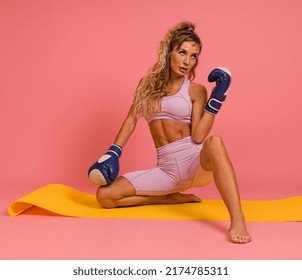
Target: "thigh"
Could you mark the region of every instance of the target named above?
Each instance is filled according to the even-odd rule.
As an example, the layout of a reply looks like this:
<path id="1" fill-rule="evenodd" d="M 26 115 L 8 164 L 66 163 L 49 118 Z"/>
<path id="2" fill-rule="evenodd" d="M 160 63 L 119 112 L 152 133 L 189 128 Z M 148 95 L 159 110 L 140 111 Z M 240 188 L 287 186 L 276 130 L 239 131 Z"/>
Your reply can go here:
<path id="1" fill-rule="evenodd" d="M 158 167 L 152 169 L 140 171 L 133 172 L 123 175 L 134 187 L 136 191 L 136 195 L 150 195 L 155 196 L 167 194 L 172 192 L 175 188 L 176 182 L 172 172 L 168 174 L 160 168 Z"/>
<path id="2" fill-rule="evenodd" d="M 201 156 L 200 161 L 201 159 L 201 164 L 204 169 L 209 171 L 212 170 L 212 164 L 211 164 L 215 159 L 223 157 L 228 159 L 226 148 L 223 141 L 221 137 L 217 135 L 216 135 L 209 137 L 205 142 L 201 151 Z"/>
<path id="3" fill-rule="evenodd" d="M 213 175 L 211 171 L 208 171 L 204 169 L 200 164 L 196 172 L 192 182 L 191 187 L 201 187 L 206 185 L 210 183 L 213 179 Z"/>
<path id="4" fill-rule="evenodd" d="M 120 199 L 124 197 L 136 195 L 136 191 L 133 185 L 125 178 L 121 176 L 119 176 L 113 183 L 108 186 L 103 186 L 98 189 L 101 191 L 101 195 L 109 198 L 116 199 Z"/>
<path id="5" fill-rule="evenodd" d="M 204 143 L 204 144 L 200 152 L 200 164 L 203 169 L 207 171 L 212 171 L 211 162 L 210 164 L 209 146 L 208 144 L 209 140 L 207 139 Z"/>
<path id="6" fill-rule="evenodd" d="M 211 182 L 213 178 L 212 173 L 209 169 L 205 169 L 201 164 L 201 158 L 202 148 L 200 152 L 196 154 L 196 156 L 192 158 L 192 162 L 191 162 L 189 170 L 189 174 L 188 178 L 191 178 L 191 183 L 190 187 L 197 187 L 206 185 L 210 182 Z"/>

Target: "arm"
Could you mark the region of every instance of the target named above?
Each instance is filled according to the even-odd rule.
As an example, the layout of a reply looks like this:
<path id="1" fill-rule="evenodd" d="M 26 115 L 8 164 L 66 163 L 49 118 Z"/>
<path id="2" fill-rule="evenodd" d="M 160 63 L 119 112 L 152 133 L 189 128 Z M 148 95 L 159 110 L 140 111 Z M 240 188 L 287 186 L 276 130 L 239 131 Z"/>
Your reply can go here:
<path id="1" fill-rule="evenodd" d="M 202 143 L 206 138 L 208 134 L 212 128 L 214 122 L 215 116 L 219 111 L 223 102 L 226 99 L 228 90 L 231 83 L 231 74 L 229 69 L 225 67 L 217 67 L 209 74 L 208 79 L 209 82 L 216 82 L 216 85 L 213 89 L 210 98 L 206 101 L 207 97 L 206 90 L 203 86 L 197 85 L 193 91 L 191 97 L 193 102 L 192 123 L 192 133 L 191 131 L 192 140 L 197 143 Z"/>
<path id="2" fill-rule="evenodd" d="M 205 87 L 199 84 L 193 84 L 192 89 L 190 93 L 192 100 L 193 104 L 192 115 L 192 119 L 191 134 L 192 140 L 196 143 L 203 143 L 206 138 L 211 130 L 214 124 L 215 116 L 205 111 L 204 108 L 207 101 L 207 92 Z"/>
<path id="3" fill-rule="evenodd" d="M 89 180 L 93 183 L 100 186 L 105 185 L 109 185 L 115 180 L 118 175 L 119 171 L 119 158 L 122 153 L 122 148 L 126 143 L 132 134 L 135 128 L 137 121 L 137 119 L 134 114 L 133 106 L 131 106 L 127 116 L 123 123 L 115 140 L 113 145 L 110 146 L 106 153 L 102 156 L 89 168 L 88 173 Z"/>
<path id="4" fill-rule="evenodd" d="M 132 105 L 125 120 L 124 121 L 116 137 L 114 142 L 115 144 L 121 146 L 119 147 L 124 147 L 124 146 L 127 142 L 134 131 L 136 126 L 137 120 L 137 119 L 134 115 L 134 110 L 133 105 Z"/>

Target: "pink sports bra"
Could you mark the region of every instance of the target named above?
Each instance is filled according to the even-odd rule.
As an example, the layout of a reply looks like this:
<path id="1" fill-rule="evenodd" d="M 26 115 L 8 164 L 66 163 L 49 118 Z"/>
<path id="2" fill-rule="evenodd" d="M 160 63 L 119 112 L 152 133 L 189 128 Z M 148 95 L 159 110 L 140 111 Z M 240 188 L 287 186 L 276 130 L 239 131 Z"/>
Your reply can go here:
<path id="1" fill-rule="evenodd" d="M 148 120 L 149 123 L 154 120 L 158 120 L 163 119 L 173 120 L 181 122 L 191 123 L 192 106 L 192 102 L 189 95 L 189 88 L 190 82 L 186 77 L 179 91 L 173 95 L 167 96 L 162 97 L 161 104 L 161 110 L 154 115 L 153 117 Z"/>

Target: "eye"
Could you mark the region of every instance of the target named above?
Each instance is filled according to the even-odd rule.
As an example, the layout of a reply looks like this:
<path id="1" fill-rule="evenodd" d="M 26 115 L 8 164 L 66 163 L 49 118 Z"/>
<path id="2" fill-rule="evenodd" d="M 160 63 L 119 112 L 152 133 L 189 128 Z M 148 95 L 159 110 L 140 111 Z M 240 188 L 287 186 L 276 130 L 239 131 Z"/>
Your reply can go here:
<path id="1" fill-rule="evenodd" d="M 183 56 L 187 54 L 186 53 L 184 50 L 180 50 L 179 53 L 182 57 Z"/>
<path id="2" fill-rule="evenodd" d="M 192 57 L 192 59 L 197 60 L 198 59 L 198 55 L 194 54 L 190 57 Z"/>

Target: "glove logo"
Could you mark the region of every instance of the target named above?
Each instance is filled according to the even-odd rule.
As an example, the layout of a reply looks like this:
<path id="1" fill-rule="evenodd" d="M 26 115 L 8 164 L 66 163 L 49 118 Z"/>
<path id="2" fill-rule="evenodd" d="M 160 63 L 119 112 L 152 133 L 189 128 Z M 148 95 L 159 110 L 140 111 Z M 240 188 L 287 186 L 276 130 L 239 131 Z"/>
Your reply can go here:
<path id="1" fill-rule="evenodd" d="M 107 154 L 103 155 L 100 159 L 99 157 L 98 163 L 100 163 L 104 161 L 105 161 L 111 157 L 111 155 L 108 155 Z"/>

